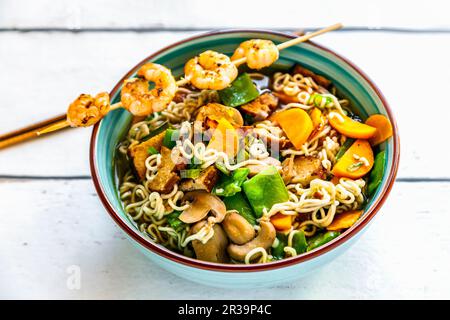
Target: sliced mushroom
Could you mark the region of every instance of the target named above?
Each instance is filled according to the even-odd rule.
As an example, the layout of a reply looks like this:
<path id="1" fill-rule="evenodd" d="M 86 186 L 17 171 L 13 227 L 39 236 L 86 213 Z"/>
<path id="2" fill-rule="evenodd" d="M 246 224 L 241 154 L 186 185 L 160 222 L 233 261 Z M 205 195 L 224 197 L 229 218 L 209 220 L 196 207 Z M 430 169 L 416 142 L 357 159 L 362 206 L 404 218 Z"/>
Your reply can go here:
<path id="1" fill-rule="evenodd" d="M 202 123 L 205 129 L 207 129 L 215 124 L 221 119 L 225 119 L 236 128 L 241 127 L 244 123 L 241 113 L 235 108 L 225 106 L 221 104 L 217 103 L 209 103 L 199 109 L 196 116 L 196 120 Z"/>
<path id="2" fill-rule="evenodd" d="M 268 221 L 260 221 L 260 230 L 257 236 L 252 240 L 242 245 L 230 244 L 227 249 L 229 256 L 235 260 L 240 261 L 244 261 L 247 254 L 252 250 L 258 247 L 261 247 L 267 250 L 273 243 L 276 237 L 276 231 L 273 225 Z M 254 258 L 258 258 L 256 254 Z"/>
<path id="3" fill-rule="evenodd" d="M 196 255 L 197 259 L 205 261 L 216 262 L 222 262 L 220 263 L 228 262 L 229 259 L 226 250 L 228 244 L 228 240 L 227 236 L 220 225 L 216 224 L 213 227 L 214 233 L 213 237 L 203 244 L 200 240 L 196 240 L 192 241 L 192 245 Z M 206 221 L 201 221 L 195 224 L 191 230 L 192 234 L 196 233 L 205 225 Z"/>
<path id="4" fill-rule="evenodd" d="M 188 193 L 184 196 L 183 200 L 187 200 L 191 202 L 190 207 L 185 210 L 180 214 L 179 219 L 185 223 L 194 223 L 199 221 L 206 217 L 211 210 L 215 216 L 215 222 L 219 223 L 222 222 L 225 217 L 226 213 L 226 208 L 224 203 L 216 196 L 207 192 L 203 191 L 194 191 Z"/>
<path id="5" fill-rule="evenodd" d="M 251 224 L 243 217 L 239 214 L 235 212 L 229 212 L 226 216 L 222 223 L 223 228 L 231 241 L 236 244 L 243 244 L 248 242 L 255 237 L 255 230 Z"/>

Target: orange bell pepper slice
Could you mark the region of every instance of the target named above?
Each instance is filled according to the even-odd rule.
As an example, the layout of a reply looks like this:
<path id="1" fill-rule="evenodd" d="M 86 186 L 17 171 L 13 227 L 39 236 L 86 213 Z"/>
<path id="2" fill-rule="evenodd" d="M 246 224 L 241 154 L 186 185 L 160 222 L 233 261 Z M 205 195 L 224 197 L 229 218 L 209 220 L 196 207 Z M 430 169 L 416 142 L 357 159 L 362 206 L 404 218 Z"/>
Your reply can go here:
<path id="1" fill-rule="evenodd" d="M 222 118 L 222 119 L 218 120 L 218 124 L 214 131 L 212 136 L 207 147 L 207 148 L 211 148 L 216 150 L 220 152 L 225 152 L 229 157 L 233 157 L 238 153 L 239 136 L 237 131 L 226 119 Z"/>
<path id="2" fill-rule="evenodd" d="M 339 177 L 345 177 L 353 179 L 358 179 L 369 173 L 373 166 L 374 162 L 374 157 L 372 149 L 370 143 L 366 140 L 357 139 L 338 161 L 334 166 L 332 170 L 332 174 Z M 362 158 L 368 161 L 363 161 Z"/>
<path id="3" fill-rule="evenodd" d="M 281 213 L 277 213 L 270 218 L 270 222 L 274 225 L 275 229 L 279 231 L 285 231 L 290 229 L 292 225 L 292 218 L 290 215 L 286 215 Z"/>
<path id="4" fill-rule="evenodd" d="M 286 110 L 279 112 L 273 115 L 273 120 L 278 123 L 296 149 L 300 149 L 307 140 L 313 130 L 313 123 L 308 113 L 303 110 L 299 108 L 291 108 Z"/>
<path id="5" fill-rule="evenodd" d="M 377 129 L 373 127 L 363 123 L 358 122 L 344 115 L 340 114 L 336 112 L 331 112 L 329 115 L 329 122 L 332 127 L 337 131 L 343 135 L 347 137 L 358 139 L 368 139 L 373 137 L 376 133 Z"/>
<path id="6" fill-rule="evenodd" d="M 376 132 L 374 136 L 369 140 L 372 146 L 378 145 L 383 142 L 389 138 L 393 135 L 393 131 L 392 124 L 386 116 L 379 114 L 374 114 L 367 119 L 365 123 L 370 126 L 376 128 Z"/>
<path id="7" fill-rule="evenodd" d="M 363 214 L 363 210 L 352 210 L 354 211 L 349 211 L 338 214 L 336 214 L 333 221 L 327 228 L 328 231 L 336 231 L 344 229 L 347 229 L 354 225 L 356 222 L 361 216 Z"/>

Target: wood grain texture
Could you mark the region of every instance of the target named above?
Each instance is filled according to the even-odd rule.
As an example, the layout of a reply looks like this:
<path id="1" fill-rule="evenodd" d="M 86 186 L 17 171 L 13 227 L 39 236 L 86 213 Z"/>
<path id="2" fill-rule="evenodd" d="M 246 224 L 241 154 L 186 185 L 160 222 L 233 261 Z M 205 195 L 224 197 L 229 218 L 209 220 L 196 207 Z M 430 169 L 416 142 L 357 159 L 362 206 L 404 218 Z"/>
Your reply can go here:
<path id="1" fill-rule="evenodd" d="M 2 133 L 45 119 L 64 112 L 69 102 L 80 93 L 93 93 L 103 90 L 109 90 L 123 74 L 147 55 L 164 46 L 193 34 L 189 32 L 180 33 L 160 32 L 144 34 L 132 33 L 90 33 L 86 34 L 36 33 L 0 33 L 0 42 L 8 45 L 0 46 L 0 61 L 6 61 L 0 74 L 2 102 L 0 106 L 0 129 Z M 396 116 L 400 128 L 402 154 L 399 174 L 400 178 L 450 178 L 450 167 L 437 164 L 437 157 L 445 162 L 450 160 L 450 149 L 442 147 L 442 137 L 448 136 L 447 121 L 450 115 L 450 109 L 444 99 L 440 99 L 439 94 L 450 88 L 450 80 L 442 70 L 449 70 L 450 34 L 431 35 L 427 34 L 397 34 L 348 32 L 327 34 L 316 41 L 333 49 L 350 59 L 369 75 L 384 93 Z M 88 145 L 91 128 L 70 130 L 0 152 L 0 175 L 51 175 L 58 176 L 89 175 L 88 162 Z M 26 65 L 27 76 L 22 75 Z"/>
<path id="2" fill-rule="evenodd" d="M 450 222 L 450 213 L 446 202 L 442 200 L 450 193 L 450 183 L 397 183 L 388 201 L 361 239 L 343 255 L 309 277 L 293 283 L 255 291 L 227 290 L 206 287 L 183 280 L 161 269 L 150 262 L 130 244 L 102 207 L 90 181 L 26 181 L 0 180 L 0 197 L 3 209 L 0 218 L 1 251 L 0 268 L 0 298 L 60 298 L 77 299 L 96 298 L 195 299 L 199 298 L 218 299 L 305 299 L 324 298 L 328 299 L 375 298 L 436 298 L 448 296 L 450 277 L 448 273 L 448 262 L 450 258 L 450 234 L 446 231 Z M 69 290 L 66 285 L 68 277 L 67 268 L 73 265 L 79 266 L 81 270 L 81 290 Z"/>
<path id="3" fill-rule="evenodd" d="M 91 129 L 68 130 L 0 152 L 0 298 L 137 299 L 289 299 L 448 298 L 450 246 L 448 196 L 450 192 L 450 151 L 446 146 L 450 109 L 444 96 L 450 86 L 450 81 L 445 72 L 450 66 L 449 2 L 444 0 L 398 2 L 383 0 L 372 3 L 354 0 L 341 1 L 319 0 L 312 2 L 288 0 L 274 6 L 270 0 L 246 1 L 229 0 L 226 5 L 218 1 L 102 0 L 98 1 L 66 0 L 2 0 L 0 4 L 0 134 L 10 131 L 64 112 L 69 102 L 82 92 L 91 93 L 111 89 L 121 76 L 144 57 L 166 45 L 196 33 L 192 31 L 228 27 L 260 28 L 289 30 L 310 29 L 339 22 L 351 27 L 392 29 L 439 30 L 443 33 L 341 32 L 325 35 L 316 41 L 351 59 L 374 80 L 389 101 L 399 124 L 402 152 L 399 175 L 400 182 L 396 183 L 387 202 L 362 238 L 342 256 L 309 277 L 293 283 L 256 291 L 224 290 L 197 285 L 170 274 L 151 263 L 130 244 L 102 207 L 89 177 L 88 148 Z M 70 266 L 79 266 L 81 270 L 81 289 L 67 289 Z M 20 179 L 4 179 L 17 175 Z"/>
<path id="4" fill-rule="evenodd" d="M 442 0 L 416 1 L 398 1 L 380 0 L 375 2 L 352 0 L 337 1 L 329 0 L 303 1 L 287 0 L 275 3 L 269 0 L 253 0 L 249 1 L 231 0 L 226 2 L 215 0 L 168 1 L 152 0 L 100 0 L 94 1 L 72 0 L 8 0 L 0 2 L 0 27 L 15 28 L 60 28 L 64 29 L 103 28 L 113 28 L 182 29 L 186 28 L 205 29 L 246 27 L 294 29 L 308 27 L 321 27 L 341 21 L 348 26 L 433 28 L 450 28 L 448 17 L 448 1 Z"/>

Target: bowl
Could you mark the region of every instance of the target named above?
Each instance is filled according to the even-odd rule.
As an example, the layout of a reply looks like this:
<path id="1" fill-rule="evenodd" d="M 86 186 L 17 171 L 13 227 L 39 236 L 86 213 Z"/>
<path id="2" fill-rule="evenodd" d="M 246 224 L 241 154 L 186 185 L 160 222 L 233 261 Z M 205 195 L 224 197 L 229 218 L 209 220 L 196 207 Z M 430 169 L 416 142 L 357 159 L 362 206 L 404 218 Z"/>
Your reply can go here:
<path id="1" fill-rule="evenodd" d="M 364 118 L 373 113 L 380 113 L 388 117 L 393 125 L 394 131 L 393 137 L 380 145 L 380 149 L 385 150 L 387 157 L 384 176 L 381 185 L 366 205 L 364 214 L 357 223 L 343 233 L 337 238 L 321 247 L 296 257 L 264 264 L 242 265 L 234 265 L 205 262 L 180 255 L 152 242 L 149 238 L 139 232 L 135 226 L 127 217 L 122 207 L 117 188 L 114 167 L 114 156 L 117 145 L 127 131 L 132 117 L 128 112 L 122 109 L 113 111 L 94 127 L 90 147 L 90 161 L 92 177 L 98 194 L 106 210 L 135 246 L 152 261 L 166 270 L 186 279 L 207 285 L 236 288 L 270 286 L 292 281 L 301 277 L 331 261 L 346 250 L 361 236 L 384 203 L 395 180 L 399 162 L 399 138 L 396 123 L 388 104 L 381 93 L 369 78 L 358 68 L 348 60 L 328 49 L 311 42 L 307 42 L 281 51 L 276 67 L 287 68 L 298 62 L 313 71 L 325 76 L 332 81 L 340 93 L 350 100 L 354 109 Z M 294 38 L 294 34 L 257 30 L 227 30 L 207 33 L 189 38 L 171 45 L 149 56 L 129 71 L 117 84 L 111 92 L 112 102 L 120 101 L 120 90 L 123 80 L 133 76 L 143 64 L 150 61 L 162 64 L 170 68 L 175 76 L 182 76 L 184 63 L 196 54 L 210 49 L 230 55 L 241 42 L 253 38 L 269 39 L 277 43 Z"/>

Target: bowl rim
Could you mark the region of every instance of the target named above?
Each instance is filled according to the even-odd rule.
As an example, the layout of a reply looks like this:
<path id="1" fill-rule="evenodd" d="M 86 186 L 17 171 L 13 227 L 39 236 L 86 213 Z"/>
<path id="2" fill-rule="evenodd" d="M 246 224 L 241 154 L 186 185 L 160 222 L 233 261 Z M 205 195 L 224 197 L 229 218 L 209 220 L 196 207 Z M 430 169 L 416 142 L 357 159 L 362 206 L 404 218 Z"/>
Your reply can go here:
<path id="1" fill-rule="evenodd" d="M 345 243 L 359 233 L 376 215 L 386 200 L 393 186 L 398 171 L 400 155 L 400 143 L 397 124 L 390 107 L 382 93 L 370 78 L 358 67 L 348 59 L 321 45 L 310 41 L 306 43 L 329 53 L 349 66 L 367 81 L 382 103 L 393 126 L 393 156 L 392 169 L 386 183 L 371 207 L 358 222 L 335 239 L 316 249 L 297 256 L 263 264 L 224 264 L 201 261 L 181 255 L 155 243 L 139 234 L 139 230 L 131 227 L 124 222 L 115 208 L 109 201 L 101 184 L 96 161 L 96 145 L 99 123 L 95 124 L 91 134 L 89 161 L 92 179 L 96 190 L 103 205 L 113 220 L 125 233 L 140 245 L 161 257 L 186 266 L 210 271 L 225 272 L 252 272 L 273 270 L 291 266 L 316 258 L 332 250 Z M 177 41 L 151 54 L 141 61 L 123 76 L 110 92 L 111 97 L 119 90 L 124 80 L 136 72 L 139 67 L 149 60 L 162 53 L 184 43 L 210 36 L 238 33 L 258 33 L 293 38 L 298 37 L 291 33 L 259 29 L 225 29 L 202 33 Z"/>

